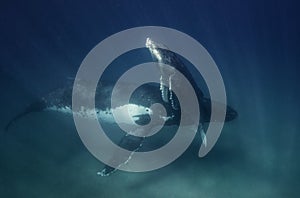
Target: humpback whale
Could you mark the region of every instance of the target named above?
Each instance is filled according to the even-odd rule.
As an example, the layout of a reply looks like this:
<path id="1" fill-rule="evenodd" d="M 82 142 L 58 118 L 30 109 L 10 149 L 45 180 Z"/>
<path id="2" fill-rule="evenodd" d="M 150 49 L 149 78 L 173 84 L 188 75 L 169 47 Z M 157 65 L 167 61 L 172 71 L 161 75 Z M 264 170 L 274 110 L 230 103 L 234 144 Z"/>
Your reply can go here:
<path id="1" fill-rule="evenodd" d="M 194 89 L 199 102 L 199 107 L 201 116 L 199 121 L 200 125 L 199 131 L 205 145 L 206 139 L 202 126 L 203 123 L 210 122 L 211 108 L 212 103 L 216 103 L 215 101 L 211 101 L 210 98 L 206 97 L 198 86 L 196 81 L 189 70 L 177 55 L 162 44 L 157 43 L 148 38 L 146 42 L 146 46 L 154 59 L 157 63 L 161 75 L 160 84 L 154 83 L 145 84 L 137 88 L 132 95 L 128 104 L 116 107 L 112 110 L 110 100 L 114 86 L 114 82 L 101 81 L 98 85 L 95 96 L 96 106 L 95 112 L 100 123 L 110 124 L 114 124 L 115 122 L 112 112 L 125 116 L 121 119 L 124 124 L 129 124 L 133 122 L 140 125 L 145 125 L 151 120 L 152 110 L 149 108 L 156 103 L 160 103 L 165 107 L 167 116 L 162 118 L 167 126 L 175 125 L 179 125 L 181 113 L 180 104 L 172 88 L 174 85 L 174 70 L 165 68 L 163 64 L 171 65 L 183 74 L 187 78 Z M 15 122 L 28 114 L 33 112 L 50 111 L 55 111 L 67 114 L 76 114 L 80 116 L 93 118 L 91 110 L 83 108 L 76 112 L 72 111 L 72 86 L 59 89 L 49 94 L 30 105 L 22 112 L 18 114 L 6 125 L 5 130 L 9 130 Z M 126 133 L 119 142 L 118 145 L 132 152 L 132 155 L 141 148 L 146 137 L 141 137 Z M 230 121 L 236 118 L 238 114 L 232 107 L 226 105 L 226 112 L 225 121 Z M 109 175 L 118 169 L 107 165 L 97 174 L 104 176 Z M 119 92 L 126 92 L 126 88 L 131 84 L 124 84 L 124 86 Z M 123 164 L 129 160 L 131 156 L 127 156 Z"/>

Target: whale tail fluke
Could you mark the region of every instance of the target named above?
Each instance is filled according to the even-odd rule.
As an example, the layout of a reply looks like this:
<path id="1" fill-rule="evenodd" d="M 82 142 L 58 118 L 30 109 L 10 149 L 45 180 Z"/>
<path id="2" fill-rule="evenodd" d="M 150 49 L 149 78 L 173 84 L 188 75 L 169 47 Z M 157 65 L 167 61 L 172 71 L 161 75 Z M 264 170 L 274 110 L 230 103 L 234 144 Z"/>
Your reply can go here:
<path id="1" fill-rule="evenodd" d="M 224 121 L 226 122 L 231 121 L 237 118 L 238 116 L 238 115 L 237 111 L 232 108 L 231 106 L 227 105 L 214 101 L 212 101 L 208 98 L 202 98 L 200 102 L 200 107 L 202 119 L 201 121 L 204 122 L 220 122 Z M 212 105 L 215 105 L 217 111 L 215 112 L 216 114 L 215 120 L 211 120 L 211 114 L 212 108 L 211 110 Z M 221 120 L 224 118 L 218 116 L 224 115 L 223 114 L 222 109 L 225 109 L 226 113 L 225 116 L 225 120 Z"/>
<path id="2" fill-rule="evenodd" d="M 16 121 L 30 113 L 34 112 L 38 112 L 43 111 L 46 107 L 46 102 L 44 100 L 40 100 L 30 105 L 22 112 L 17 115 L 12 119 L 11 119 L 5 127 L 4 130 L 6 131 L 10 130 L 9 129 Z"/>

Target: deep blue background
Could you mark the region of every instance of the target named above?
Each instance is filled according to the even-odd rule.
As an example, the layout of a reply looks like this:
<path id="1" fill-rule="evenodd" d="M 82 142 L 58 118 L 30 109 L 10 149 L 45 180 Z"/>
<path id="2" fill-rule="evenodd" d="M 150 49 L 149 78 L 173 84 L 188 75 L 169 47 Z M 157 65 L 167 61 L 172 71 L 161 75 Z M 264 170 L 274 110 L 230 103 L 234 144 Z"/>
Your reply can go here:
<path id="1" fill-rule="evenodd" d="M 205 159 L 197 159 L 197 142 L 191 153 L 171 167 L 154 172 L 140 175 L 125 173 L 109 178 L 96 177 L 94 174 L 101 165 L 93 159 L 81 144 L 74 127 L 62 124 L 56 115 L 31 116 L 12 129 L 13 133 L 1 136 L 0 197 L 28 197 L 58 197 L 59 194 L 66 197 L 85 195 L 92 197 L 120 196 L 124 192 L 128 197 L 141 196 L 179 196 L 196 197 L 200 195 L 207 197 L 297 197 L 299 183 L 299 143 L 300 115 L 298 102 L 300 98 L 299 64 L 300 60 L 300 23 L 299 6 L 297 1 L 258 1 L 219 0 L 209 1 L 173 0 L 127 1 L 74 1 L 69 0 L 43 1 L 34 1 L 0 1 L 0 48 L 1 114 L 0 125 L 5 126 L 9 119 L 35 99 L 68 82 L 67 78 L 73 78 L 83 59 L 94 46 L 107 37 L 122 30 L 138 26 L 154 25 L 170 27 L 186 33 L 198 40 L 208 51 L 216 62 L 223 76 L 226 87 L 229 103 L 239 111 L 239 118 L 225 127 L 216 147 Z M 68 157 L 81 153 L 78 158 L 68 161 Z M 66 143 L 64 138 L 70 138 L 72 143 Z M 47 150 L 49 144 L 58 146 Z M 46 176 L 45 169 L 54 177 Z M 33 161 L 38 162 L 32 168 Z M 118 188 L 120 193 L 114 191 Z"/>

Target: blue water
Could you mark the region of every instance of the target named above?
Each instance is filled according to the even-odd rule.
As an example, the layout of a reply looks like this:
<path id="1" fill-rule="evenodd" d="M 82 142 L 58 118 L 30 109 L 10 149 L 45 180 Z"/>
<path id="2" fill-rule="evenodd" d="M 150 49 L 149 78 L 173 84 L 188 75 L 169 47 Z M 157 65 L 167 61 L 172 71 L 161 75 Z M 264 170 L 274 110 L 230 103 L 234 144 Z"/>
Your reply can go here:
<path id="1" fill-rule="evenodd" d="M 297 1 L 240 1 L 236 0 L 194 1 L 165 0 L 139 1 L 85 1 L 56 0 L 52 1 L 8 1 L 0 3 L 0 51 L 0 85 L 2 93 L 0 99 L 1 114 L 0 121 L 0 167 L 0 197 L 170 197 L 299 197 L 300 173 L 299 143 L 300 119 L 300 91 L 299 71 L 300 18 Z M 104 166 L 90 154 L 81 142 L 71 117 L 54 113 L 33 113 L 20 120 L 6 133 L 3 129 L 10 119 L 36 99 L 59 87 L 66 85 L 75 75 L 83 59 L 94 46 L 110 35 L 129 28 L 148 25 L 163 26 L 173 28 L 186 33 L 193 37 L 205 47 L 214 59 L 220 70 L 226 87 L 228 103 L 238 111 L 239 117 L 235 120 L 226 124 L 216 145 L 205 158 L 197 158 L 200 141 L 198 136 L 186 152 L 177 160 L 168 166 L 152 172 L 140 173 L 117 172 L 109 177 L 100 177 L 95 174 Z"/>

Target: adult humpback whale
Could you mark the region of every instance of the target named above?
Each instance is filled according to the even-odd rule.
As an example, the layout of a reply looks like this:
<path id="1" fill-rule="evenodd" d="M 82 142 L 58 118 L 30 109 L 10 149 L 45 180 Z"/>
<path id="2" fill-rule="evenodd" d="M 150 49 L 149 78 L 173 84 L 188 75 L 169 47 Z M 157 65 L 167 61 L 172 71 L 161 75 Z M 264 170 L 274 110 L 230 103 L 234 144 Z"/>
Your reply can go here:
<path id="1" fill-rule="evenodd" d="M 162 64 L 167 64 L 172 66 L 182 73 L 190 82 L 196 93 L 199 102 L 200 116 L 200 126 L 205 122 L 210 122 L 211 108 L 212 101 L 203 94 L 190 72 L 177 55 L 161 44 L 156 43 L 150 39 L 147 38 L 146 45 L 154 59 L 158 62 L 158 67 L 161 74 L 160 84 L 145 84 L 136 89 L 130 98 L 129 103 L 112 109 L 111 106 L 111 95 L 114 87 L 114 83 L 101 81 L 98 85 L 95 98 L 96 102 L 96 112 L 98 120 L 102 123 L 107 124 L 114 124 L 115 122 L 112 112 L 116 113 L 119 115 L 124 115 L 121 120 L 125 125 L 134 122 L 141 125 L 147 124 L 151 119 L 152 111 L 150 108 L 153 104 L 158 103 L 162 104 L 166 110 L 166 116 L 161 118 L 165 120 L 165 125 L 179 125 L 181 114 L 180 104 L 172 89 L 173 86 L 179 86 L 173 82 L 174 74 L 174 70 L 166 69 Z M 92 115 L 92 110 L 82 108 L 76 112 L 72 111 L 72 87 L 67 87 L 57 90 L 51 93 L 29 106 L 22 112 L 16 116 L 9 122 L 5 128 L 7 130 L 19 119 L 32 112 L 47 111 L 56 111 L 69 114 L 76 114 L 85 117 L 95 118 Z M 132 154 L 140 149 L 145 138 L 137 136 L 133 133 L 124 135 L 118 145 L 128 150 L 132 151 Z M 230 121 L 237 117 L 237 112 L 232 108 L 227 106 L 225 121 Z M 107 166 L 98 174 L 105 176 L 110 174 L 118 168 Z M 127 92 L 127 88 L 131 86 L 130 84 L 126 84 L 117 91 L 121 94 Z M 85 91 L 83 86 L 81 97 L 85 98 Z M 131 158 L 128 155 L 124 160 L 124 164 Z M 202 136 L 205 141 L 204 133 L 201 127 Z"/>

